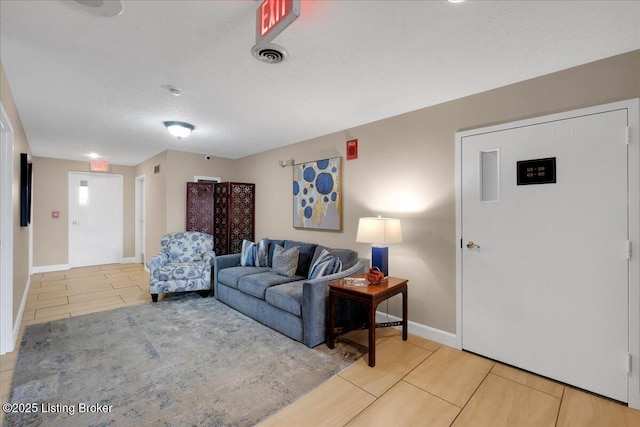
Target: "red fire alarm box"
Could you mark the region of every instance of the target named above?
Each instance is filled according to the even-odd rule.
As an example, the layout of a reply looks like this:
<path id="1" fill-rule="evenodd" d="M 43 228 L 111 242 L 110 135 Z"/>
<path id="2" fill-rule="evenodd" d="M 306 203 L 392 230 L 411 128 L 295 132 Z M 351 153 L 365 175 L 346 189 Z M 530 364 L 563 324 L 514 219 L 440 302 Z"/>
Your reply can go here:
<path id="1" fill-rule="evenodd" d="M 353 139 L 346 142 L 346 156 L 347 160 L 351 160 L 359 158 L 358 157 L 358 141 L 357 139 Z"/>

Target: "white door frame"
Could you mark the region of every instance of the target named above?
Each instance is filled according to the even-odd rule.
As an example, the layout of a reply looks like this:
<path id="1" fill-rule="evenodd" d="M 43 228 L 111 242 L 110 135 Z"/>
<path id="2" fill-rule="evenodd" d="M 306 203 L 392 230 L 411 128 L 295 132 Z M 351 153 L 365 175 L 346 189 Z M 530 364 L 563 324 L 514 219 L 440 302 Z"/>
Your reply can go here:
<path id="1" fill-rule="evenodd" d="M 194 182 L 219 182 L 217 183 L 222 182 L 222 178 L 218 177 L 203 176 L 195 175 L 194 178 Z"/>
<path id="2" fill-rule="evenodd" d="M 136 262 L 142 262 L 146 264 L 146 259 L 143 259 L 143 255 L 146 254 L 146 176 L 144 175 L 136 177 L 135 194 L 135 256 Z"/>
<path id="3" fill-rule="evenodd" d="M 629 263 L 629 353 L 631 357 L 631 371 L 629 377 L 629 407 L 640 410 L 640 137 L 639 133 L 640 123 L 640 99 L 633 99 L 613 103 L 498 125 L 456 133 L 455 148 L 456 208 L 456 347 L 462 350 L 462 325 L 464 313 L 462 313 L 462 280 L 463 276 L 462 263 L 462 165 L 462 138 L 470 135 L 538 124 L 542 122 L 567 119 L 579 115 L 585 115 L 601 113 L 618 109 L 628 109 L 628 152 L 629 232 L 632 253 Z"/>
<path id="4" fill-rule="evenodd" d="M 2 105 L 0 104 L 0 212 L 0 334 L 0 355 L 15 350 L 15 340 L 13 328 L 13 229 L 14 225 L 13 200 L 13 129 L 10 121 Z"/>

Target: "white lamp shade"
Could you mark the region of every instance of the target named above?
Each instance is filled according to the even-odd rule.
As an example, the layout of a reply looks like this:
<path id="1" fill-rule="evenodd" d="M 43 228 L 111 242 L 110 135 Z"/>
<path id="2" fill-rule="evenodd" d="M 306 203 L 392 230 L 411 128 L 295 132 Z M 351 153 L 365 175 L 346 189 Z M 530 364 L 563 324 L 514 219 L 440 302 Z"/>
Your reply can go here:
<path id="1" fill-rule="evenodd" d="M 384 245 L 402 242 L 401 224 L 399 219 L 389 218 L 385 218 L 378 216 L 380 217 L 368 217 L 360 218 L 358 228 L 356 240 L 358 242 Z"/>

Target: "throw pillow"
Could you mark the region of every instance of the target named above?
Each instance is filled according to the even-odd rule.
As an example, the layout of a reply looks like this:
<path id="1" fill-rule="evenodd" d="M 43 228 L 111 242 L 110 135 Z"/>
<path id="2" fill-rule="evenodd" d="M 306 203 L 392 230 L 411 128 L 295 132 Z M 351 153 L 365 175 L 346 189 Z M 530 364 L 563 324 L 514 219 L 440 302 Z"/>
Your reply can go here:
<path id="1" fill-rule="evenodd" d="M 254 242 L 244 239 L 242 245 L 240 262 L 241 266 L 255 266 L 256 250 L 256 245 Z"/>
<path id="2" fill-rule="evenodd" d="M 286 250 L 278 244 L 275 249 L 272 264 L 272 272 L 283 276 L 292 277 L 295 275 L 298 266 L 299 250 L 298 246 Z"/>
<path id="3" fill-rule="evenodd" d="M 332 255 L 326 250 L 322 250 L 320 254 L 309 270 L 309 274 L 308 278 L 313 279 L 324 276 L 337 273 L 342 271 L 342 264 L 341 260 L 337 257 Z"/>
<path id="4" fill-rule="evenodd" d="M 299 256 L 298 267 L 295 275 L 307 277 L 317 245 L 313 243 L 308 243 L 297 241 L 289 240 L 285 240 L 283 246 L 286 249 L 297 246 L 299 247 Z"/>
<path id="5" fill-rule="evenodd" d="M 257 245 L 256 250 L 255 262 L 255 266 L 260 267 L 268 267 L 268 242 L 266 238 L 260 241 Z"/>

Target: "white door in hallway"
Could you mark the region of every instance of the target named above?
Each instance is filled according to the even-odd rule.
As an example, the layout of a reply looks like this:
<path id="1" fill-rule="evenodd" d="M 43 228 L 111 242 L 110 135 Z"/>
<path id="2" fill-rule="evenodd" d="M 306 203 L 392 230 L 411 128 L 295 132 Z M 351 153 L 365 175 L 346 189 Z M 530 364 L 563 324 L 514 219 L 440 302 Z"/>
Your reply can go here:
<path id="1" fill-rule="evenodd" d="M 117 263 L 122 262 L 123 240 L 123 175 L 69 172 L 69 263 L 71 267 Z"/>
<path id="2" fill-rule="evenodd" d="M 625 402 L 629 395 L 629 376 L 626 365 L 629 348 L 629 285 L 628 150 L 627 141 L 628 109 L 619 108 L 609 111 L 530 123 L 518 123 L 490 129 L 464 132 L 461 138 L 461 175 L 462 344 L 464 349 Z"/>

